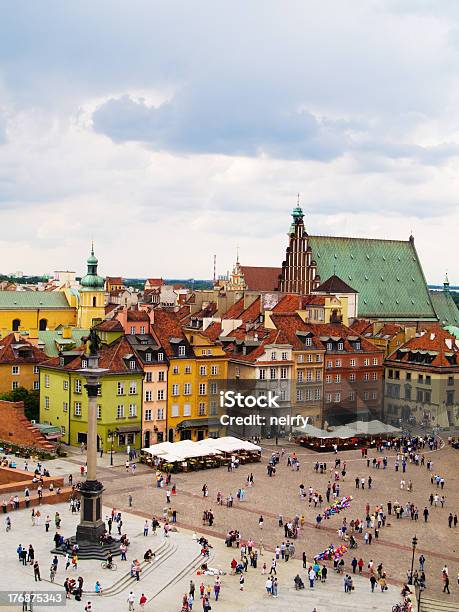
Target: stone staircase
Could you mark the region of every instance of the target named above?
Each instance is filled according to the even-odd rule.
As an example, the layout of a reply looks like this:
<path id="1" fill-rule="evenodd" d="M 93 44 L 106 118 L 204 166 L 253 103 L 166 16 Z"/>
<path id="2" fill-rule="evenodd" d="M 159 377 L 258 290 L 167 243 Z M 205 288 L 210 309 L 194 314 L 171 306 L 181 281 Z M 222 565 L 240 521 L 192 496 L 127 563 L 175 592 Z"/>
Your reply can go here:
<path id="1" fill-rule="evenodd" d="M 459 602 L 451 600 L 452 601 L 444 600 L 446 601 L 432 599 L 422 596 L 420 605 L 419 612 L 459 612 Z"/>
<path id="2" fill-rule="evenodd" d="M 11 443 L 26 446 L 30 446 L 42 450 L 54 452 L 54 446 L 41 434 L 39 429 L 32 424 L 24 415 L 24 402 L 12 402 L 0 400 L 0 440 L 3 440 L 5 444 Z"/>

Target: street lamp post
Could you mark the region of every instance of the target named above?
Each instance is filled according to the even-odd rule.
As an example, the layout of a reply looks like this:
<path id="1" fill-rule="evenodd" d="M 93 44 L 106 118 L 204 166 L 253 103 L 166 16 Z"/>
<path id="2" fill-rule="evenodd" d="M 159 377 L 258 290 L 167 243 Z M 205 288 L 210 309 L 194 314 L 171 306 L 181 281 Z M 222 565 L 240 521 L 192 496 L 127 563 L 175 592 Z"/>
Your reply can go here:
<path id="1" fill-rule="evenodd" d="M 116 430 L 108 430 L 108 439 L 110 443 L 110 466 L 113 466 L 113 447 L 114 437 L 118 432 L 117 428 Z"/>
<path id="2" fill-rule="evenodd" d="M 414 562 L 415 551 L 417 546 L 418 542 L 416 535 L 415 535 L 412 540 L 412 553 L 411 568 L 409 577 L 408 584 L 412 585 L 413 583 Z"/>

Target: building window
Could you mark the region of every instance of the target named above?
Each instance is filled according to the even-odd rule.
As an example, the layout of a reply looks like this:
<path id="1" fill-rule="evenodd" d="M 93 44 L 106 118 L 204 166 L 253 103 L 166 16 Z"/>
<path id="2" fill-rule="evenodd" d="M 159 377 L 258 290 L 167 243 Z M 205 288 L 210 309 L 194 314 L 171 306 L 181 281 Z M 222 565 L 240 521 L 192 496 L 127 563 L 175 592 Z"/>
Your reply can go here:
<path id="1" fill-rule="evenodd" d="M 149 390 L 145 392 L 145 401 L 147 402 L 151 402 L 152 400 L 152 391 Z"/>
<path id="2" fill-rule="evenodd" d="M 81 416 L 81 402 L 75 402 L 74 407 L 74 415 L 77 416 Z"/>
<path id="3" fill-rule="evenodd" d="M 320 400 L 321 398 L 321 390 L 320 388 L 316 388 L 315 391 L 315 400 Z"/>
<path id="4" fill-rule="evenodd" d="M 303 383 L 304 370 L 298 370 L 297 373 L 297 382 L 301 383 L 302 381 Z"/>
<path id="5" fill-rule="evenodd" d="M 356 365 L 356 359 L 350 359 L 350 365 L 351 367 L 355 367 Z"/>
<path id="6" fill-rule="evenodd" d="M 159 371 L 158 374 L 158 381 L 160 382 L 164 382 L 165 380 L 165 372 L 163 371 Z"/>
<path id="7" fill-rule="evenodd" d="M 423 376 L 424 375 L 420 374 L 418 376 L 418 383 L 421 383 L 422 385 L 423 381 Z"/>
<path id="8" fill-rule="evenodd" d="M 135 443 L 135 438 L 136 434 L 134 433 L 129 433 L 127 434 L 126 435 L 126 441 L 128 445 L 134 445 Z"/>
<path id="9" fill-rule="evenodd" d="M 18 319 L 14 319 L 12 322 L 12 331 L 15 332 L 19 331 L 20 325 L 21 325 L 21 321 Z"/>
<path id="10" fill-rule="evenodd" d="M 82 385 L 81 386 L 81 381 L 80 379 L 76 379 L 75 382 L 75 393 L 81 393 Z"/>
<path id="11" fill-rule="evenodd" d="M 272 380 L 276 380 L 277 375 L 277 371 L 276 368 L 270 368 L 270 379 Z"/>
<path id="12" fill-rule="evenodd" d="M 308 336 L 308 337 L 306 338 L 305 345 L 309 347 L 312 346 L 312 338 Z"/>
<path id="13" fill-rule="evenodd" d="M 378 378 L 378 376 L 377 372 L 373 372 L 372 374 L 372 378 L 375 382 Z"/>
<path id="14" fill-rule="evenodd" d="M 19 388 L 19 382 L 17 381 L 13 381 L 12 384 L 12 390 L 15 390 Z"/>
<path id="15" fill-rule="evenodd" d="M 206 414 L 206 404 L 202 402 L 199 403 L 198 411 L 198 415 L 201 416 L 205 416 Z"/>
<path id="16" fill-rule="evenodd" d="M 349 381 L 351 382 L 355 382 L 356 378 L 356 374 L 355 373 L 351 373 L 349 376 Z"/>
<path id="17" fill-rule="evenodd" d="M 218 390 L 218 386 L 216 382 L 211 382 L 209 385 L 209 392 L 212 396 L 213 395 L 217 394 Z"/>
<path id="18" fill-rule="evenodd" d="M 183 416 L 191 416 L 191 405 L 189 404 L 184 404 L 183 409 Z"/>
<path id="19" fill-rule="evenodd" d="M 364 374 L 364 380 L 367 381 L 369 380 L 369 374 L 370 373 L 366 372 Z"/>
<path id="20" fill-rule="evenodd" d="M 171 416 L 174 417 L 178 417 L 179 415 L 179 408 L 178 404 L 173 404 L 171 407 Z"/>
<path id="21" fill-rule="evenodd" d="M 333 344 L 331 342 L 327 342 L 326 347 L 328 351 L 332 351 L 333 347 Z"/>
<path id="22" fill-rule="evenodd" d="M 332 376 L 330 375 L 326 375 L 325 380 L 326 383 L 329 384 L 332 382 Z"/>
<path id="23" fill-rule="evenodd" d="M 212 365 L 211 368 L 211 375 L 214 376 L 218 375 L 218 371 L 219 369 L 217 365 Z"/>
<path id="24" fill-rule="evenodd" d="M 370 392 L 366 391 L 364 393 L 364 399 L 366 402 L 369 398 L 369 393 Z"/>
<path id="25" fill-rule="evenodd" d="M 316 370 L 316 381 L 321 381 L 322 379 L 322 374 L 321 370 Z"/>
<path id="26" fill-rule="evenodd" d="M 152 372 L 150 371 L 148 372 L 146 372 L 145 379 L 145 381 L 149 383 L 152 382 Z"/>
<path id="27" fill-rule="evenodd" d="M 446 405 L 450 406 L 454 404 L 454 391 L 447 391 L 446 396 Z"/>
<path id="28" fill-rule="evenodd" d="M 335 362 L 335 365 L 337 368 L 342 366 L 342 361 L 341 359 L 337 359 Z"/>
<path id="29" fill-rule="evenodd" d="M 136 332 L 136 330 L 135 326 L 131 326 L 130 328 L 130 332 L 133 336 Z"/>
<path id="30" fill-rule="evenodd" d="M 334 398 L 334 402 L 337 403 L 341 401 L 341 395 L 338 391 L 336 394 L 335 392 Z"/>
<path id="31" fill-rule="evenodd" d="M 172 387 L 172 396 L 178 396 L 179 394 L 179 385 L 177 384 L 173 384 Z"/>
<path id="32" fill-rule="evenodd" d="M 377 393 L 376 391 L 372 391 L 371 396 L 372 400 L 376 400 L 377 398 Z"/>
<path id="33" fill-rule="evenodd" d="M 69 384 L 68 380 L 64 380 L 63 383 L 63 388 L 64 390 L 68 390 L 69 386 Z M 46 375 L 45 377 L 45 387 L 46 385 Z"/>
<path id="34" fill-rule="evenodd" d="M 117 395 L 124 395 L 124 383 L 120 382 L 118 382 L 117 385 Z"/>
<path id="35" fill-rule="evenodd" d="M 97 419 L 100 420 L 102 419 L 102 407 L 101 405 L 97 405 Z"/>
<path id="36" fill-rule="evenodd" d="M 68 412 L 68 402 L 63 402 L 63 412 Z"/>
<path id="37" fill-rule="evenodd" d="M 124 417 L 124 405 L 118 405 L 117 408 L 117 419 L 125 418 Z"/>
<path id="38" fill-rule="evenodd" d="M 182 357 L 186 355 L 186 349 L 185 345 L 180 345 L 178 350 L 178 354 L 181 358 Z"/>
<path id="39" fill-rule="evenodd" d="M 129 394 L 132 395 L 137 393 L 137 387 L 136 382 L 132 381 L 130 383 L 129 390 Z"/>
<path id="40" fill-rule="evenodd" d="M 137 415 L 137 408 L 136 404 L 130 404 L 129 407 L 129 417 L 136 417 Z"/>
<path id="41" fill-rule="evenodd" d="M 49 379 L 49 375 L 46 374 L 45 377 L 45 388 L 49 388 L 50 384 Z"/>
<path id="42" fill-rule="evenodd" d="M 165 413 L 164 408 L 158 408 L 157 411 L 157 419 L 160 420 L 164 420 L 165 416 Z"/>
<path id="43" fill-rule="evenodd" d="M 406 385 L 405 388 L 405 400 L 411 400 L 411 387 L 408 385 Z"/>
<path id="44" fill-rule="evenodd" d="M 199 371 L 201 376 L 205 376 L 207 374 L 207 370 L 206 366 L 200 366 Z"/>
<path id="45" fill-rule="evenodd" d="M 339 342 L 338 345 L 338 350 L 342 351 L 343 349 L 344 351 L 344 344 L 343 342 Z"/>
<path id="46" fill-rule="evenodd" d="M 185 366 L 185 374 L 191 374 L 192 370 L 190 365 L 186 365 L 188 366 Z"/>
<path id="47" fill-rule="evenodd" d="M 200 383 L 199 386 L 199 395 L 206 395 L 206 391 L 207 385 L 204 383 Z"/>
<path id="48" fill-rule="evenodd" d="M 12 375 L 19 375 L 20 373 L 20 367 L 16 365 L 13 365 L 12 368 Z"/>
<path id="49" fill-rule="evenodd" d="M 335 376 L 335 383 L 340 383 L 341 381 L 341 376 L 342 375 L 338 374 L 336 375 Z"/>
<path id="50" fill-rule="evenodd" d="M 259 380 L 265 380 L 266 378 L 266 370 L 262 368 L 259 371 Z"/>
<path id="51" fill-rule="evenodd" d="M 281 355 L 281 359 L 283 360 L 287 360 L 288 358 L 288 353 L 286 352 L 282 352 Z"/>
<path id="52" fill-rule="evenodd" d="M 152 361 L 152 357 L 151 353 L 146 353 L 145 356 L 145 360 L 146 362 L 150 362 Z"/>
<path id="53" fill-rule="evenodd" d="M 297 357 L 297 363 L 303 363 L 304 359 L 304 355 L 303 354 L 299 354 Z"/>
<path id="54" fill-rule="evenodd" d="M 450 386 L 454 385 L 454 376 L 449 376 L 448 379 L 448 386 Z"/>
<path id="55" fill-rule="evenodd" d="M 360 342 L 356 342 L 355 344 L 355 348 L 356 350 L 360 350 L 361 348 L 361 344 Z"/>
<path id="56" fill-rule="evenodd" d="M 378 365 L 378 359 L 379 358 L 375 357 L 373 359 L 373 365 Z"/>
<path id="57" fill-rule="evenodd" d="M 364 366 L 369 366 L 370 364 L 370 359 L 366 358 L 364 360 Z"/>
<path id="58" fill-rule="evenodd" d="M 129 366 L 130 370 L 135 370 L 136 368 L 136 361 L 132 359 L 129 362 Z"/>
<path id="59" fill-rule="evenodd" d="M 33 384 L 33 389 L 35 390 L 39 390 L 40 386 L 39 381 L 34 381 Z"/>
<path id="60" fill-rule="evenodd" d="M 319 354 L 317 354 L 316 357 L 316 361 L 317 363 L 321 363 L 322 361 L 322 356 Z"/>
<path id="61" fill-rule="evenodd" d="M 271 359 L 272 361 L 277 360 L 277 353 L 276 351 L 272 351 L 271 354 Z"/>
<path id="62" fill-rule="evenodd" d="M 217 415 L 217 403 L 215 400 L 211 400 L 210 405 L 210 415 L 214 416 Z"/>
<path id="63" fill-rule="evenodd" d="M 328 362 L 327 360 L 327 367 L 328 369 L 333 368 L 333 361 L 329 360 Z"/>
<path id="64" fill-rule="evenodd" d="M 426 385 L 430 385 L 431 383 L 431 377 L 430 375 L 426 375 L 425 379 L 425 383 Z"/>
<path id="65" fill-rule="evenodd" d="M 145 421 L 151 421 L 152 419 L 152 410 L 150 409 L 146 409 L 144 413 L 145 417 Z"/>
<path id="66" fill-rule="evenodd" d="M 61 434 L 65 435 L 66 434 L 66 430 L 65 426 L 61 425 L 60 428 L 61 430 Z"/>
<path id="67" fill-rule="evenodd" d="M 307 363 L 312 363 L 313 361 L 313 355 L 310 353 L 308 353 L 307 356 Z"/>
<path id="68" fill-rule="evenodd" d="M 145 334 L 145 326 L 140 326 L 140 334 Z"/>
<path id="69" fill-rule="evenodd" d="M 164 390 L 161 389 L 157 391 L 157 400 L 159 401 L 163 401 L 165 398 L 165 394 Z"/>
<path id="70" fill-rule="evenodd" d="M 296 391 L 296 399 L 298 402 L 303 401 L 304 396 L 303 391 L 303 389 L 299 388 Z"/>
<path id="71" fill-rule="evenodd" d="M 355 401 L 356 395 L 355 391 L 350 391 L 349 394 L 349 400 L 351 401 Z"/>
<path id="72" fill-rule="evenodd" d="M 412 372 L 407 372 L 406 375 L 406 379 L 407 381 L 411 381 L 412 376 L 411 373 Z"/>
<path id="73" fill-rule="evenodd" d="M 39 374 L 39 366 L 35 365 L 33 369 L 33 373 L 35 374 Z"/>
<path id="74" fill-rule="evenodd" d="M 287 379 L 287 368 L 283 367 L 280 370 L 280 379 L 283 380 Z"/>
<path id="75" fill-rule="evenodd" d="M 184 395 L 191 395 L 191 383 L 185 383 L 184 386 Z"/>
<path id="76" fill-rule="evenodd" d="M 179 374 L 179 368 L 176 364 L 174 367 L 173 365 L 173 374 Z"/>
<path id="77" fill-rule="evenodd" d="M 394 372 L 394 376 L 396 380 L 399 380 L 400 378 L 400 372 L 399 370 L 395 370 Z"/>
<path id="78" fill-rule="evenodd" d="M 81 362 L 81 366 L 83 369 L 87 368 L 88 363 L 87 360 L 83 359 Z"/>
<path id="79" fill-rule="evenodd" d="M 164 354 L 162 352 L 158 352 L 158 361 L 162 362 L 164 359 Z"/>

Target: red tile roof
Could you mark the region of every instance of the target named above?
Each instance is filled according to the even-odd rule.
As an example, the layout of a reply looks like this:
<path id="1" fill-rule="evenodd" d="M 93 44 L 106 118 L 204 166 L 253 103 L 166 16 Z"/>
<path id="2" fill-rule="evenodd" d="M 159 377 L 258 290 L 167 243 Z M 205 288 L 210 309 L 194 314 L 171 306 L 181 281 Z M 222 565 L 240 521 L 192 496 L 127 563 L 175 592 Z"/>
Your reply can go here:
<path id="1" fill-rule="evenodd" d="M 240 361 L 254 362 L 265 353 L 267 345 L 276 344 L 289 345 L 288 339 L 282 332 L 276 329 L 274 330 L 260 330 L 260 334 L 255 332 L 261 345 L 255 347 L 246 355 L 234 352 L 236 347 L 235 343 L 230 344 L 226 349 L 232 359 Z M 250 334 L 251 339 L 255 339 L 255 334 Z M 234 336 L 234 331 L 229 335 Z M 274 363 L 278 364 L 281 363 L 277 361 Z M 248 335 L 244 334 L 245 339 Z"/>
<path id="2" fill-rule="evenodd" d="M 150 320 L 149 316 L 147 312 L 143 310 L 136 310 L 128 309 L 127 312 L 127 321 L 133 322 L 140 321 L 144 321 L 146 322 Z"/>
<path id="3" fill-rule="evenodd" d="M 421 335 L 410 339 L 401 346 L 387 359 L 386 363 L 394 362 L 397 363 L 410 363 L 410 365 L 441 367 L 449 368 L 454 367 L 459 368 L 459 341 L 451 334 L 438 325 L 436 328 L 432 328 Z M 417 354 L 423 354 L 430 353 L 432 359 L 430 363 L 426 363 L 414 364 L 410 359 L 410 354 Z"/>
<path id="4" fill-rule="evenodd" d="M 261 313 L 261 299 L 259 296 L 255 301 L 242 312 L 239 318 L 241 319 L 243 324 L 249 323 L 253 323 L 258 321 Z"/>
<path id="5" fill-rule="evenodd" d="M 160 286 L 164 285 L 164 280 L 161 278 L 150 278 L 146 281 L 152 286 L 156 286 L 160 287 Z"/>
<path id="6" fill-rule="evenodd" d="M 283 296 L 273 309 L 272 313 L 293 313 L 300 309 L 302 300 L 298 294 L 288 294 Z"/>
<path id="7" fill-rule="evenodd" d="M 121 322 L 116 319 L 112 319 L 110 320 L 106 320 L 100 323 L 96 326 L 96 330 L 99 331 L 104 331 L 109 332 L 116 331 L 120 331 L 122 332 L 124 328 L 123 327 L 121 323 Z"/>
<path id="8" fill-rule="evenodd" d="M 152 331 L 157 338 L 159 343 L 164 349 L 168 357 L 176 357 L 176 354 L 170 343 L 170 338 L 179 338 L 185 340 L 188 345 L 186 338 L 179 320 L 176 313 L 157 308 L 154 312 L 154 320 L 152 326 Z"/>
<path id="9" fill-rule="evenodd" d="M 323 343 L 313 334 L 311 326 L 305 323 L 297 313 L 273 313 L 271 316 L 271 320 L 278 330 L 281 330 L 292 346 L 296 350 L 305 350 L 310 348 L 317 349 L 324 349 Z M 297 332 L 312 333 L 312 347 L 305 347 L 304 341 L 297 334 Z"/>
<path id="10" fill-rule="evenodd" d="M 38 348 L 20 336 L 13 333 L 11 333 L 0 340 L 0 364 L 37 364 L 47 360 L 46 354 Z"/>
<path id="11" fill-rule="evenodd" d="M 125 360 L 125 357 L 133 354 L 133 349 L 124 336 L 123 336 L 106 346 L 101 347 L 100 352 L 99 367 L 104 368 L 112 372 L 121 373 L 128 372 L 135 373 L 129 367 Z M 81 369 L 81 358 L 85 352 L 83 347 L 74 351 L 80 354 L 70 361 L 64 366 L 60 366 L 60 356 L 55 357 L 48 360 L 43 363 L 44 366 L 59 367 L 66 370 L 77 370 Z M 139 359 L 135 356 L 136 363 L 139 368 L 141 367 Z"/>
<path id="12" fill-rule="evenodd" d="M 305 296 L 301 296 L 301 306 L 304 310 L 307 306 L 324 306 L 325 304 L 325 296 L 313 295 L 307 295 Z"/>
<path id="13" fill-rule="evenodd" d="M 361 335 L 365 332 L 370 331 L 372 331 L 373 327 L 373 323 L 368 320 L 362 319 L 357 319 L 350 325 L 350 329 L 354 332 L 359 335 Z"/>
<path id="14" fill-rule="evenodd" d="M 361 346 L 361 351 L 356 350 L 355 345 L 348 340 L 349 337 L 355 337 L 356 335 L 355 331 L 344 325 L 331 323 L 329 324 L 308 324 L 308 325 L 316 336 L 323 339 L 322 342 L 326 344 L 326 338 L 340 338 L 344 344 L 344 350 L 347 352 L 353 352 L 380 353 L 383 351 L 361 336 L 359 337 Z"/>
<path id="15" fill-rule="evenodd" d="M 221 324 L 217 322 L 213 322 L 204 330 L 201 333 L 212 341 L 214 342 L 218 339 L 222 332 L 222 328 Z"/>
<path id="16" fill-rule="evenodd" d="M 231 306 L 228 310 L 222 317 L 222 319 L 239 319 L 241 314 L 244 310 L 244 298 L 242 297 Z"/>
<path id="17" fill-rule="evenodd" d="M 242 273 L 248 290 L 259 291 L 273 291 L 277 289 L 279 284 L 279 276 L 281 273 L 281 268 L 272 267 L 241 266 Z"/>
<path id="18" fill-rule="evenodd" d="M 109 277 L 109 276 L 105 278 L 107 286 L 108 285 L 124 285 L 122 277 Z"/>
<path id="19" fill-rule="evenodd" d="M 329 294 L 344 293 L 359 293 L 351 287 L 346 283 L 339 277 L 335 275 L 332 275 L 315 289 L 315 291 L 319 292 L 324 292 Z"/>

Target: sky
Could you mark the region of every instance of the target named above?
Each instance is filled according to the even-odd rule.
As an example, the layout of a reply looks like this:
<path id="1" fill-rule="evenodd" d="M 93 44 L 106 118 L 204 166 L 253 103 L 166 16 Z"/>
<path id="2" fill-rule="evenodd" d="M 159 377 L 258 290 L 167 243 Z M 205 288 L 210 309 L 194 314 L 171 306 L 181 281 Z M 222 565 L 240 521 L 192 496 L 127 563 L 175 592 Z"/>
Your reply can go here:
<path id="1" fill-rule="evenodd" d="M 48 273 L 59 268 L 83 273 L 92 238 L 103 274 L 130 277 L 211 278 L 215 253 L 219 275 L 232 268 L 238 247 L 242 264 L 280 266 L 284 256 L 291 213 L 299 193 L 308 233 L 407 240 L 412 231 L 428 282 L 442 282 L 446 270 L 452 284 L 459 284 L 459 3 L 454 0 L 266 0 L 219 2 L 212 0 L 80 0 L 71 3 L 60 0 L 0 0 L 0 272 Z"/>

